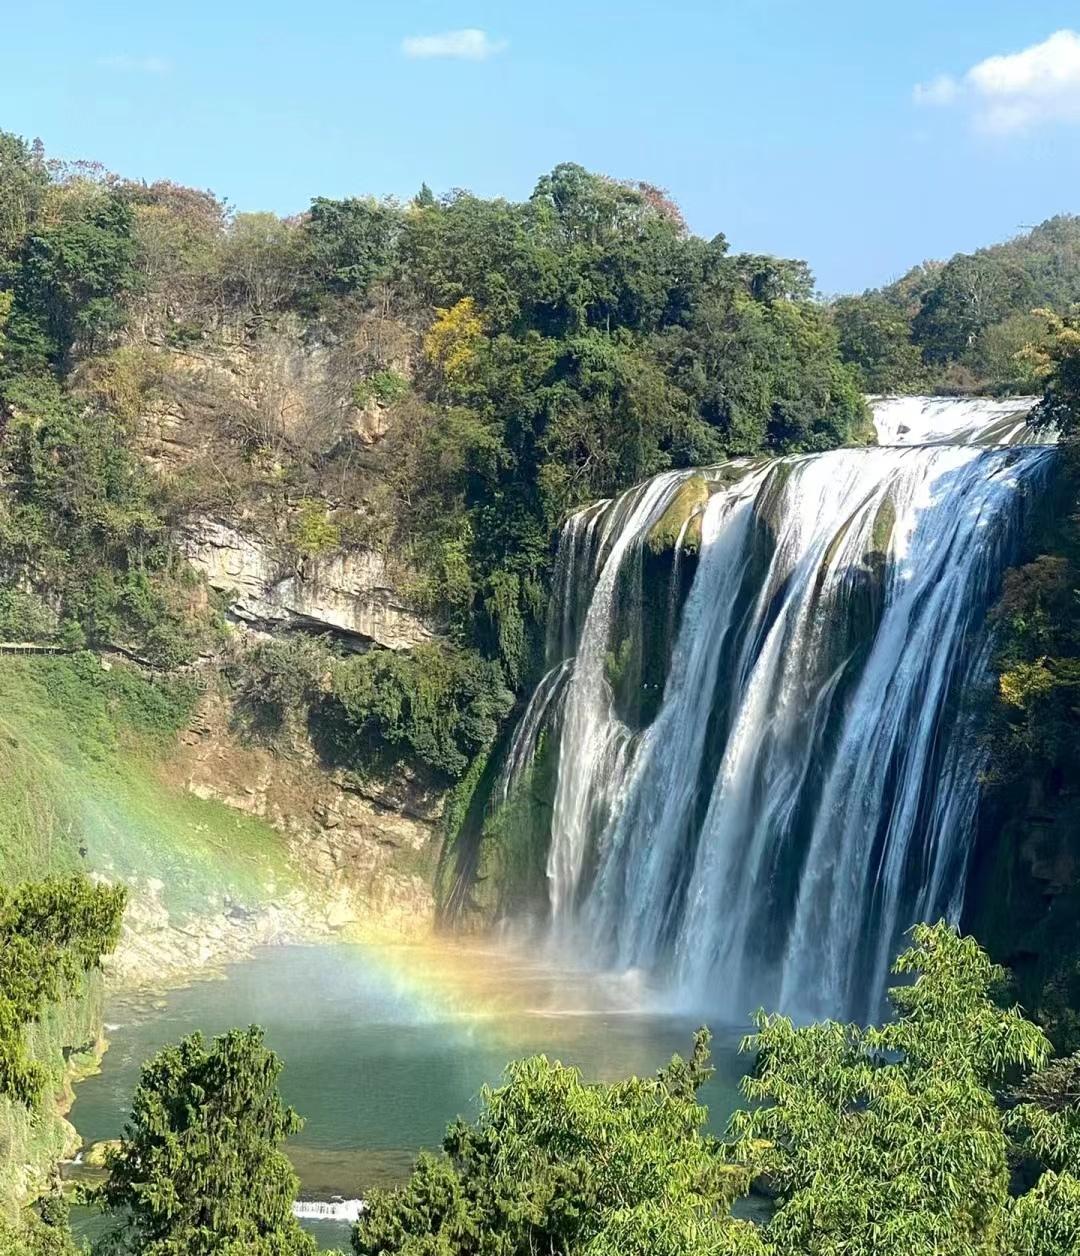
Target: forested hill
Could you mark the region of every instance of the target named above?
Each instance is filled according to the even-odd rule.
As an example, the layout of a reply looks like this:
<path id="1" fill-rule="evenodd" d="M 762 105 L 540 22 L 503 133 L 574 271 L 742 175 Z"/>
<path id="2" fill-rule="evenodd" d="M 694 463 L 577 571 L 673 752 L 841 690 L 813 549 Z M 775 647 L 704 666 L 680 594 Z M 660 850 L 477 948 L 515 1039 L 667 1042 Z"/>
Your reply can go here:
<path id="1" fill-rule="evenodd" d="M 459 190 L 437 199 L 425 186 L 412 201 L 318 198 L 297 218 L 231 211 L 215 195 L 169 183 L 136 183 L 87 163 L 60 164 L 13 135 L 0 135 L 0 477 L 1 638 L 118 645 L 169 668 L 214 645 L 214 615 L 175 548 L 176 530 L 195 517 L 240 522 L 270 541 L 283 571 L 334 552 L 374 553 L 400 601 L 432 626 L 431 642 L 404 656 L 378 651 L 351 661 L 334 686 L 337 742 L 413 754 L 446 780 L 462 774 L 532 670 L 555 526 L 569 508 L 663 470 L 763 450 L 817 450 L 867 437 L 865 403 L 804 262 L 730 254 L 723 236 L 707 241 L 690 235 L 676 206 L 659 190 L 562 165 L 540 179 L 528 201 L 485 200 Z M 304 700 L 304 670 L 292 656 L 275 671 L 292 685 L 283 699 Z"/>
<path id="2" fill-rule="evenodd" d="M 88 163 L 51 161 L 38 145 L 0 133 L 0 639 L 118 646 L 166 669 L 223 649 L 220 596 L 207 597 L 179 545 L 191 525 L 241 528 L 262 544 L 266 564 L 300 582 L 337 555 L 360 555 L 409 631 L 371 638 L 384 648 L 348 655 L 294 638 L 243 650 L 230 675 L 257 728 L 272 728 L 290 708 L 317 712 L 324 752 L 368 768 L 407 758 L 444 785 L 459 779 L 491 744 L 501 720 L 536 675 L 555 529 L 568 510 L 664 469 L 764 451 L 818 450 L 869 438 L 863 390 L 1041 390 L 1054 330 L 1033 308 L 1065 310 L 1080 291 L 1080 217 L 1058 217 L 1009 243 L 916 268 L 887 288 L 827 304 L 817 298 L 804 262 L 731 253 L 722 235 L 707 241 L 690 234 L 676 205 L 659 189 L 559 165 L 523 203 L 421 189 L 411 201 L 316 198 L 304 214 L 233 213 L 216 195 L 166 182 L 145 185 Z"/>
<path id="3" fill-rule="evenodd" d="M 1054 336 L 1047 320 L 1034 312 L 1041 308 L 1065 315 L 1080 299 L 1080 216 L 1063 213 L 1008 241 L 940 262 L 924 262 L 885 287 L 834 301 L 832 308 L 844 359 L 857 367 L 863 387 L 872 392 L 958 392 L 1031 393 L 1040 391 L 1042 354 Z"/>

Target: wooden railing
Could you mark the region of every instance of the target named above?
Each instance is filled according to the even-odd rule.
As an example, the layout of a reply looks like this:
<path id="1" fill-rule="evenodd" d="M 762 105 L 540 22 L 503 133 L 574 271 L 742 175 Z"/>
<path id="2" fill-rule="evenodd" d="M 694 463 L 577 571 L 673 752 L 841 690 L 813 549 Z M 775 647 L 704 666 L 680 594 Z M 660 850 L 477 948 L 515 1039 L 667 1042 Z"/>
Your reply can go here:
<path id="1" fill-rule="evenodd" d="M 210 690 L 212 681 L 206 670 L 194 664 L 184 665 L 171 671 L 155 668 L 153 664 L 122 647 L 112 646 L 103 646 L 92 651 L 106 659 L 109 655 L 118 656 L 138 666 L 154 681 L 179 674 L 188 677 L 200 693 Z M 57 654 L 70 654 L 81 652 L 74 647 L 52 643 L 28 642 L 0 642 L 0 655 L 14 655 L 19 656 Z"/>
<path id="2" fill-rule="evenodd" d="M 57 644 L 28 642 L 0 642 L 0 654 L 16 654 L 20 655 L 37 654 L 68 653 L 74 653 L 73 648 Z"/>

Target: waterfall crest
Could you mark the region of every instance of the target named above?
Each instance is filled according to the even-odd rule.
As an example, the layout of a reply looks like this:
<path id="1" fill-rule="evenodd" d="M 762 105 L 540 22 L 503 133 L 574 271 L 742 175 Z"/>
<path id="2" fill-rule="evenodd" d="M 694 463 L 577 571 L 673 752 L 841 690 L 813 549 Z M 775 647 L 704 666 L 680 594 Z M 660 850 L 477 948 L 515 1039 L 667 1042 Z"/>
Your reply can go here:
<path id="1" fill-rule="evenodd" d="M 654 970 L 679 1002 L 739 1021 L 762 1003 L 801 1016 L 876 1014 L 898 936 L 916 920 L 960 914 L 983 754 L 976 737 L 966 736 L 991 649 L 986 614 L 1019 539 L 1029 488 L 1041 482 L 1054 456 L 1024 421 L 1031 402 L 903 397 L 875 404 L 882 445 L 666 474 L 572 516 L 562 534 L 549 633 L 550 670 L 516 732 L 503 795 L 526 766 L 548 714 L 557 710 L 558 768 L 546 867 L 552 944 L 597 966 Z M 663 660 L 641 621 L 663 604 L 649 558 L 692 476 L 706 486 L 678 525 L 667 569 L 682 590 Z M 640 721 L 628 715 L 618 676 L 635 643 L 664 674 Z"/>

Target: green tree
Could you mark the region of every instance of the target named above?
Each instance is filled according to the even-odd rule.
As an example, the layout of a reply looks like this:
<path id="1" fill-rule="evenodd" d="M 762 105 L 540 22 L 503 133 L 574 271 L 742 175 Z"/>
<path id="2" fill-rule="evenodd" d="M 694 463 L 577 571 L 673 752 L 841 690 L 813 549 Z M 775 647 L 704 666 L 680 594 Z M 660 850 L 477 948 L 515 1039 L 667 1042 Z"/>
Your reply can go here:
<path id="1" fill-rule="evenodd" d="M 837 330 L 840 356 L 858 369 L 861 388 L 870 393 L 901 393 L 914 391 L 925 384 L 925 374 L 919 350 L 912 340 L 909 320 L 895 304 L 874 292 L 862 296 L 841 298 L 831 305 L 831 315 Z"/>
<path id="2" fill-rule="evenodd" d="M 1013 313 L 1003 320 L 988 326 L 978 336 L 968 357 L 973 370 L 995 393 L 1033 394 L 1040 391 L 1042 382 L 1038 374 L 1038 360 L 1049 339 L 1046 321 L 1034 312 Z"/>
<path id="3" fill-rule="evenodd" d="M 1047 323 L 1048 341 L 1032 349 L 1033 366 L 1045 389 L 1040 411 L 1042 421 L 1057 427 L 1071 456 L 1080 444 L 1080 315 L 1059 316 L 1051 311 L 1038 311 Z"/>
<path id="4" fill-rule="evenodd" d="M 68 1207 L 62 1195 L 58 1193 L 46 1197 L 35 1209 L 25 1209 L 13 1221 L 0 1213 L 0 1251 L 6 1256 L 85 1256 L 85 1249 L 74 1240 L 69 1227 Z"/>
<path id="5" fill-rule="evenodd" d="M 335 200 L 319 197 L 314 200 L 305 222 L 315 279 L 332 292 L 363 293 L 388 270 L 401 218 L 400 211 L 391 203 L 377 201 L 373 198 Z"/>
<path id="6" fill-rule="evenodd" d="M 245 315 L 261 319 L 286 309 L 296 300 L 302 288 L 308 264 L 307 241 L 299 225 L 270 213 L 246 213 L 236 215 L 229 225 L 220 250 L 219 276 L 223 297 L 228 306 Z"/>
<path id="7" fill-rule="evenodd" d="M 263 1044 L 262 1031 L 255 1026 L 223 1035 L 207 1045 L 198 1033 L 162 1051 L 143 1067 L 130 1118 L 119 1147 L 109 1156 L 109 1180 L 89 1193 L 89 1200 L 112 1215 L 115 1226 L 94 1245 L 94 1253 L 134 1256 L 311 1256 L 316 1246 L 291 1213 L 299 1182 L 280 1145 L 303 1124 L 292 1109 L 283 1106 L 276 1084 L 282 1064 Z"/>
<path id="8" fill-rule="evenodd" d="M 409 754 L 451 781 L 462 776 L 472 758 L 492 744 L 500 722 L 510 708 L 513 696 L 506 690 L 499 665 L 472 652 L 434 643 L 421 645 L 409 652 L 371 651 L 340 662 L 334 669 L 330 703 L 323 716 L 334 730 L 339 755 L 362 766 L 373 766 L 386 756 Z"/>
<path id="9" fill-rule="evenodd" d="M 943 924 L 916 926 L 911 948 L 898 958 L 894 972 L 912 979 L 890 991 L 896 1018 L 877 1029 L 829 1023 L 799 1028 L 783 1017 L 758 1014 L 758 1032 L 745 1045 L 758 1054 L 754 1071 L 743 1087 L 754 1107 L 733 1117 L 729 1132 L 736 1161 L 761 1156 L 760 1165 L 777 1191 L 777 1207 L 765 1230 L 777 1256 L 843 1253 L 847 1256 L 905 1256 L 922 1251 L 952 1256 L 1013 1252 L 1000 1242 L 1015 1212 L 1010 1198 L 1007 1123 L 993 1093 L 1013 1071 L 1043 1066 L 1051 1050 L 1043 1032 L 1014 1009 L 1001 1009 L 991 995 L 1004 976 L 973 941 Z M 1028 1211 L 1042 1206 L 1031 1199 Z"/>
<path id="10" fill-rule="evenodd" d="M 1032 293 L 1030 281 L 1023 271 L 990 254 L 960 255 L 949 261 L 936 277 L 934 284 L 924 295 L 912 325 L 912 335 L 929 363 L 942 363 L 960 358 L 972 348 L 978 336 L 984 329 L 1031 302 Z"/>
<path id="11" fill-rule="evenodd" d="M 100 964 L 102 957 L 114 948 L 118 938 L 125 897 L 124 889 L 92 885 L 83 878 L 76 876 L 26 884 L 13 888 L 0 888 L 0 1094 L 31 1106 L 42 1099 L 47 1078 L 43 1068 L 30 1057 L 24 1031 L 38 1021 L 48 1006 L 78 989 L 85 975 Z"/>
<path id="12" fill-rule="evenodd" d="M 124 319 L 123 297 L 134 289 L 137 281 L 131 207 L 115 189 L 97 186 L 88 194 L 82 186 L 61 197 L 59 220 L 26 237 L 14 290 L 15 300 L 8 327 L 9 353 L 28 366 L 40 358 L 65 369 L 71 365 L 76 345 L 85 353 L 97 347 L 103 338 L 118 330 Z"/>
<path id="13" fill-rule="evenodd" d="M 688 1062 L 677 1058 L 654 1078 L 596 1085 L 584 1083 L 578 1071 L 540 1057 L 510 1065 L 504 1086 L 482 1092 L 483 1111 L 474 1125 L 459 1121 L 448 1129 L 443 1157 L 422 1154 L 406 1187 L 373 1193 L 352 1237 L 356 1256 L 521 1256 L 541 1252 L 555 1256 L 708 1256 L 765 1253 L 751 1225 L 729 1218 L 730 1203 L 748 1187 L 748 1173 L 725 1163 L 718 1141 L 703 1132 L 707 1111 L 697 1101 L 697 1091 L 710 1074 L 707 1034 L 700 1032 Z"/>
<path id="14" fill-rule="evenodd" d="M 18 252 L 38 214 L 49 180 L 43 154 L 38 143 L 32 146 L 12 133 L 0 131 L 0 280 Z"/>

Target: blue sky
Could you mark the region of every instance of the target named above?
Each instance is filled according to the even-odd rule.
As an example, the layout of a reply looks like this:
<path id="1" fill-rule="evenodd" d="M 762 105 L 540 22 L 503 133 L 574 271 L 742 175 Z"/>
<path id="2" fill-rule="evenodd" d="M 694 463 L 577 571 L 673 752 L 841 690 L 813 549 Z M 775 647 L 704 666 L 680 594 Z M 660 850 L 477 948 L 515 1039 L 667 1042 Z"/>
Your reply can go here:
<path id="1" fill-rule="evenodd" d="M 734 247 L 805 257 L 827 293 L 886 282 L 916 261 L 992 242 L 1057 212 L 1080 210 L 1080 37 L 1054 33 L 1080 29 L 1078 0 L 664 0 L 552 0 L 531 4 L 473 0 L 319 0 L 196 0 L 164 6 L 141 0 L 39 0 L 33 5 L 5 5 L 1 20 L 0 127 L 43 139 L 54 155 L 93 157 L 127 176 L 208 186 L 242 210 L 299 211 L 316 195 L 412 194 L 424 179 L 438 192 L 454 186 L 521 198 L 539 174 L 565 159 L 620 177 L 642 178 L 669 188 L 697 233 L 726 232 Z"/>

